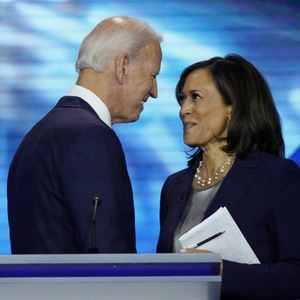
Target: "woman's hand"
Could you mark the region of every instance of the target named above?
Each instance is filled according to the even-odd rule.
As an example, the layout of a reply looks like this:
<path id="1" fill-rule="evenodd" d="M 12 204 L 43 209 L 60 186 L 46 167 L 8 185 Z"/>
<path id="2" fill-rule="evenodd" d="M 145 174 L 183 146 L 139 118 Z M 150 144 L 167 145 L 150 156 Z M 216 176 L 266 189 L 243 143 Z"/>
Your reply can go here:
<path id="1" fill-rule="evenodd" d="M 211 251 L 198 249 L 190 248 L 182 248 L 180 251 L 180 252 L 185 253 L 214 253 Z M 220 267 L 220 274 L 222 277 L 223 273 L 223 260 L 221 260 Z"/>
<path id="2" fill-rule="evenodd" d="M 198 249 L 192 248 L 182 248 L 180 251 L 180 252 L 185 253 L 212 253 L 211 251 Z"/>

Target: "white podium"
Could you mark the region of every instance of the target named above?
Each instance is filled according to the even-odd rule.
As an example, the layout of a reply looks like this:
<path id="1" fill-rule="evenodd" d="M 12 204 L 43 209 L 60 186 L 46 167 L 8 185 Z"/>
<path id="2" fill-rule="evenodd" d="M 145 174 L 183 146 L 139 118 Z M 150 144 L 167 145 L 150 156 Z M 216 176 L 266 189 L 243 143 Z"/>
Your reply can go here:
<path id="1" fill-rule="evenodd" d="M 0 300 L 6 300 L 20 299 L 24 300 L 45 299 L 65 300 L 90 299 L 128 299 L 132 300 L 139 299 L 182 299 L 186 300 L 193 299 L 219 299 L 220 295 L 221 276 L 219 276 L 220 256 L 216 254 L 85 254 L 81 255 L 6 255 L 0 256 Z"/>

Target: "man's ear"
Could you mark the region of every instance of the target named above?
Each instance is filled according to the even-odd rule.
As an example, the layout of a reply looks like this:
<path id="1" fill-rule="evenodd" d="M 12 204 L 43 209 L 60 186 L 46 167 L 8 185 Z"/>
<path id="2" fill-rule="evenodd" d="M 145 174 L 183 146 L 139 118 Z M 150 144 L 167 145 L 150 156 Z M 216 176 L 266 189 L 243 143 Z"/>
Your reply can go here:
<path id="1" fill-rule="evenodd" d="M 115 70 L 117 79 L 120 84 L 122 84 L 123 83 L 126 76 L 127 76 L 128 70 L 129 60 L 129 56 L 126 54 L 122 54 L 118 56 L 117 57 L 115 61 Z"/>

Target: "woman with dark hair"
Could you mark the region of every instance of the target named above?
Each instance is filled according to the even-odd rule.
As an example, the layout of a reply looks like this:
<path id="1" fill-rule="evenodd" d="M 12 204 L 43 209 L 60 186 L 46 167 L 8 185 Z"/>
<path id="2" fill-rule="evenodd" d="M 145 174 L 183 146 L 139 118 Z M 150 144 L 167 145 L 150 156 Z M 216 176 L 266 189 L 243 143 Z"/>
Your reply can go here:
<path id="1" fill-rule="evenodd" d="M 184 143 L 197 149 L 189 162 L 188 168 L 171 175 L 164 184 L 161 195 L 160 222 L 161 228 L 157 248 L 157 252 L 201 252 L 201 250 L 182 249 L 178 240 L 183 234 L 208 217 L 221 207 L 225 205 L 259 260 L 261 264 L 249 264 L 223 260 L 221 264 L 222 282 L 222 299 L 300 299 L 300 168 L 293 162 L 284 158 L 284 143 L 281 131 L 280 119 L 268 85 L 258 70 L 248 61 L 237 55 L 228 55 L 224 58 L 217 57 L 193 64 L 184 70 L 176 88 L 176 95 L 180 108 L 180 115 L 183 125 Z"/>

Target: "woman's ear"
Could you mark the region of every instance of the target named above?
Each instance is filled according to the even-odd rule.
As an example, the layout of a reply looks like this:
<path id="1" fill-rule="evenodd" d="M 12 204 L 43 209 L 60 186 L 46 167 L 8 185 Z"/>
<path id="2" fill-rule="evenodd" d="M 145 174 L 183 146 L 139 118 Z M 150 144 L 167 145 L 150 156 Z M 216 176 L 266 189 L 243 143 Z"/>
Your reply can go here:
<path id="1" fill-rule="evenodd" d="M 227 108 L 228 113 L 227 117 L 230 121 L 231 120 L 232 106 L 233 105 L 228 105 Z"/>
<path id="2" fill-rule="evenodd" d="M 118 56 L 117 57 L 115 61 L 115 69 L 117 80 L 121 85 L 123 83 L 126 76 L 127 76 L 128 70 L 129 60 L 129 56 L 126 54 L 122 54 Z"/>

